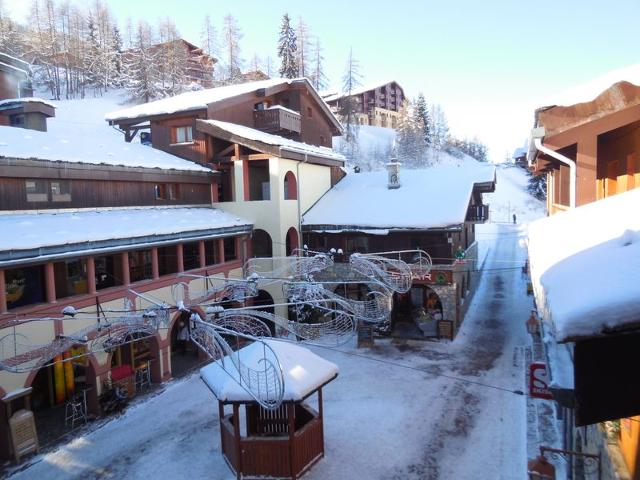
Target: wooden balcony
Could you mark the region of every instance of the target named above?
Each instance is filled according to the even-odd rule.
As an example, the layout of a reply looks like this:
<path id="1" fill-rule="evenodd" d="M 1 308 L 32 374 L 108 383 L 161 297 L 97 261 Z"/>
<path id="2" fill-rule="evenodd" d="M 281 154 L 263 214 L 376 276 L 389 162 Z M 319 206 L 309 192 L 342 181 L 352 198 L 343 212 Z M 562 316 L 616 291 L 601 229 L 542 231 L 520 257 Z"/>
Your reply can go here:
<path id="1" fill-rule="evenodd" d="M 297 112 L 281 107 L 276 106 L 265 110 L 255 110 L 253 115 L 254 119 L 254 128 L 265 132 L 274 134 L 283 133 L 295 133 L 299 134 L 301 131 L 301 115 Z"/>
<path id="2" fill-rule="evenodd" d="M 468 222 L 478 223 L 482 223 L 486 222 L 489 218 L 489 205 L 473 205 L 469 207 L 466 220 Z"/>

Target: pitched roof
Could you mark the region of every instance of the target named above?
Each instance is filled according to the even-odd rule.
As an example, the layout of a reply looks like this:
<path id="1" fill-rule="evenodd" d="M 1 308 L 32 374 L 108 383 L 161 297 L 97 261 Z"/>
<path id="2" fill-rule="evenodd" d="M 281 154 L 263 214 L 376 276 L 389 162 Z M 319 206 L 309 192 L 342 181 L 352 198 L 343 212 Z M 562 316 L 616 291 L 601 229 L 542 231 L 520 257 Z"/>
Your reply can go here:
<path id="1" fill-rule="evenodd" d="M 259 130 L 232 123 L 215 120 L 198 120 L 196 124 L 198 130 L 206 132 L 215 135 L 224 132 L 229 133 L 228 140 L 233 136 L 238 143 L 243 144 L 243 139 L 249 141 L 258 142 L 258 144 L 250 144 L 245 142 L 244 145 L 260 149 L 260 144 L 276 147 L 278 148 L 278 152 L 264 152 L 267 153 L 272 153 L 285 158 L 290 158 L 288 153 L 308 155 L 333 161 L 341 164 L 345 161 L 345 157 L 341 154 L 334 152 L 331 148 L 311 145 L 282 137 L 277 135 L 269 134 Z"/>
<path id="2" fill-rule="evenodd" d="M 326 360 L 307 349 L 290 343 L 274 340 L 263 340 L 273 350 L 282 369 L 284 380 L 284 390 L 283 401 L 300 401 L 319 387 L 334 379 L 338 374 L 339 369 L 335 364 Z M 219 401 L 252 401 L 253 399 L 239 382 L 245 383 L 247 378 L 241 378 L 236 370 L 227 366 L 227 370 L 223 370 L 219 361 L 215 361 L 200 370 L 200 376 Z M 236 352 L 245 366 L 255 369 L 265 368 L 261 360 L 264 354 L 263 345 L 259 342 L 254 342 Z"/>
<path id="3" fill-rule="evenodd" d="M 538 295 L 543 297 L 541 308 L 548 309 L 550 325 L 557 341 L 569 341 L 573 339 L 595 336 L 632 325 L 640 328 L 640 217 L 637 213 L 640 209 L 640 189 L 636 189 L 536 221 L 529 225 L 529 251 L 532 280 L 536 286 Z"/>
<path id="4" fill-rule="evenodd" d="M 304 214 L 303 225 L 309 229 L 317 228 L 323 231 L 364 230 L 387 229 L 392 230 L 411 229 L 447 228 L 464 223 L 474 187 L 480 183 L 495 183 L 495 167 L 477 163 L 477 165 L 465 165 L 464 167 L 444 166 L 420 170 L 400 170 L 400 188 L 392 189 L 387 188 L 388 173 L 384 171 L 349 174 L 330 190 L 309 210 Z"/>
<path id="5" fill-rule="evenodd" d="M 229 99 L 263 89 L 267 89 L 284 85 L 304 85 L 315 98 L 329 120 L 337 131 L 341 131 L 341 125 L 328 106 L 309 81 L 305 78 L 291 79 L 276 78 L 214 88 L 184 93 L 171 97 L 112 112 L 105 115 L 105 120 L 112 123 L 128 120 L 143 119 L 159 115 L 164 115 L 206 109 L 209 104 Z"/>
<path id="6" fill-rule="evenodd" d="M 60 128 L 54 128 L 47 132 L 43 132 L 13 127 L 0 126 L 0 158 L 38 159 L 52 161 L 131 167 L 200 172 L 212 172 L 211 169 L 153 148 L 139 144 L 123 142 L 119 136 L 93 129 L 90 135 L 83 135 L 75 125 L 60 124 Z"/>

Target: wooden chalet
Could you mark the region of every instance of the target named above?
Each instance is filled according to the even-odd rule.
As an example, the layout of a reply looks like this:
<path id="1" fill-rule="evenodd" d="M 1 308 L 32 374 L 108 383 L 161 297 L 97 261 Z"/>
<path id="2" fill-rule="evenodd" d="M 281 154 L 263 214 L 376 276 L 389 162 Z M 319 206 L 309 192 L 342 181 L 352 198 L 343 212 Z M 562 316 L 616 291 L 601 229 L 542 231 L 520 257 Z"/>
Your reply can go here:
<path id="1" fill-rule="evenodd" d="M 191 83 L 195 83 L 205 88 L 211 88 L 213 85 L 213 80 L 214 66 L 217 60 L 203 51 L 203 49 L 183 39 L 178 39 L 172 41 L 156 44 L 150 48 L 151 52 L 171 52 L 171 55 L 183 57 L 185 64 L 185 72 L 186 80 Z"/>
<path id="2" fill-rule="evenodd" d="M 405 100 L 405 95 L 403 90 L 397 82 L 391 81 L 391 82 L 374 84 L 358 88 L 352 92 L 350 97 L 346 94 L 334 93 L 324 97 L 325 100 L 333 110 L 339 113 L 344 109 L 344 105 L 347 99 L 351 99 L 359 124 L 392 128 L 396 128 L 399 116 L 399 112 Z"/>
<path id="3" fill-rule="evenodd" d="M 172 286 L 183 281 L 202 291 L 202 281 L 182 274 L 201 275 L 241 276 L 250 241 L 252 222 L 211 207 L 216 171 L 142 145 L 124 144 L 110 132 L 91 127 L 91 134 L 83 135 L 80 127 L 43 132 L 0 126 L 0 263 L 0 327 L 16 321 L 10 331 L 28 344 L 47 345 L 86 326 L 84 321 L 62 319 L 46 323 L 21 323 L 28 318 L 61 317 L 62 308 L 72 304 L 81 315 L 110 317 L 112 311 L 122 312 L 127 305 L 146 309 L 133 291 L 173 304 Z M 130 396 L 151 382 L 162 382 L 176 373 L 172 359 L 181 316 L 179 312 L 169 319 L 168 326 L 152 335 L 144 332 L 133 333 L 128 342 L 108 351 L 91 354 L 59 371 L 60 361 L 69 351 L 53 353 L 38 370 L 19 372 L 0 370 L 0 456 L 5 459 L 12 453 L 8 437 L 8 420 L 18 409 L 33 410 L 40 443 L 48 442 L 65 431 L 65 404 L 84 394 L 84 408 L 96 416 L 102 412 L 113 381 L 122 382 Z M 2 362 L 21 360 L 20 355 L 11 361 L 11 335 L 4 337 Z M 197 354 L 190 354 L 188 360 L 196 364 Z"/>
<path id="4" fill-rule="evenodd" d="M 140 132 L 145 134 L 153 147 L 212 168 L 219 172 L 213 191 L 214 205 L 252 221 L 254 225 L 250 256 L 277 257 L 289 255 L 300 246 L 300 220 L 302 212 L 310 207 L 343 176 L 344 157 L 331 149 L 332 137 L 341 133 L 341 125 L 307 79 L 271 79 L 188 93 L 111 113 L 106 116 L 107 121 L 124 132 L 126 140 L 130 141 Z M 275 288 L 260 293 L 266 303 L 281 303 L 283 292 Z M 286 317 L 286 309 L 277 313 Z"/>
<path id="5" fill-rule="evenodd" d="M 489 208 L 482 200 L 482 194 L 495 190 L 495 168 L 480 165 L 463 169 L 442 167 L 426 170 L 406 170 L 399 182 L 392 172 L 394 164 L 390 164 L 390 172 L 350 173 L 305 214 L 302 226 L 304 243 L 312 250 L 327 252 L 340 249 L 344 252 L 342 259 L 346 261 L 351 253 L 402 251 L 421 249 L 431 256 L 434 264 L 430 277 L 416 278 L 409 294 L 395 294 L 392 318 L 394 333 L 399 336 L 422 337 L 453 337 L 460 326 L 476 285 L 477 247 L 475 240 L 475 224 L 488 220 Z M 407 253 L 402 259 L 410 263 L 412 253 Z M 354 291 L 356 297 L 362 293 Z"/>
<path id="6" fill-rule="evenodd" d="M 635 66 L 615 72 L 561 96 L 551 105 L 537 109 L 528 158 L 535 174 L 547 174 L 547 206 L 550 217 L 531 224 L 529 241 L 532 279 L 542 326 L 552 391 L 563 419 L 563 449 L 601 455 L 603 478 L 640 479 L 640 391 L 630 379 L 640 340 L 636 273 L 638 269 L 637 236 L 640 229 L 635 212 L 640 206 L 640 96 L 640 67 Z M 558 285 L 569 285 L 572 291 L 560 290 Z"/>

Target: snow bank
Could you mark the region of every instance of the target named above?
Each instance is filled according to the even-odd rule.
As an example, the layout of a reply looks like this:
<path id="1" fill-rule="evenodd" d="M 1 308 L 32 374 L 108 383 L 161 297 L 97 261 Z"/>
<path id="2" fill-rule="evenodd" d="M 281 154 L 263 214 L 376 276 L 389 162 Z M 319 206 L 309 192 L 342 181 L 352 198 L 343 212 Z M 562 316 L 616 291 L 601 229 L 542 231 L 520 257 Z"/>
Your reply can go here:
<path id="1" fill-rule="evenodd" d="M 277 78 L 267 80 L 238 84 L 184 93 L 171 97 L 112 112 L 105 115 L 104 119 L 108 121 L 115 121 L 125 119 L 131 119 L 148 117 L 153 115 L 170 114 L 180 111 L 186 111 L 202 109 L 206 109 L 208 104 L 243 94 L 252 92 L 258 89 L 269 88 L 283 84 L 291 84 L 294 80 Z"/>
<path id="2" fill-rule="evenodd" d="M 284 392 L 283 401 L 300 401 L 315 389 L 335 378 L 339 371 L 337 365 L 324 359 L 305 348 L 290 343 L 273 340 L 263 340 L 271 347 L 278 358 L 284 377 Z M 203 367 L 200 371 L 201 378 L 219 400 L 224 401 L 249 401 L 254 400 L 239 383 L 240 379 L 237 371 L 231 367 L 226 371 L 222 369 L 221 364 L 217 361 Z M 261 361 L 263 354 L 263 345 L 259 342 L 255 342 L 239 350 L 237 354 L 245 366 L 259 370 L 265 368 Z"/>
<path id="3" fill-rule="evenodd" d="M 212 208 L 150 208 L 120 209 L 58 213 L 38 212 L 33 213 L 0 215 L 0 251 L 19 250 L 26 250 L 48 246 L 74 244 L 85 242 L 163 235 L 246 225 L 251 225 L 250 221 L 239 218 L 234 215 Z"/>
<path id="4" fill-rule="evenodd" d="M 429 228 L 443 228 L 464 223 L 474 184 L 495 181 L 495 167 L 476 162 L 475 166 L 462 167 L 443 166 L 422 170 L 400 170 L 401 187 L 396 189 L 387 189 L 388 173 L 384 171 L 349 174 L 328 192 L 304 216 L 303 225 L 319 225 L 393 229 L 404 228 L 424 229 Z"/>
<path id="5" fill-rule="evenodd" d="M 543 289 L 548 309 L 551 313 L 552 329 L 558 342 L 605 333 L 609 330 L 640 322 L 640 214 L 640 188 L 534 222 L 529 228 L 529 246 L 532 280 Z"/>
<path id="6" fill-rule="evenodd" d="M 306 153 L 341 161 L 345 160 L 344 156 L 335 152 L 330 148 L 311 145 L 264 132 L 248 127 L 232 123 L 215 120 L 202 120 L 201 122 L 217 127 L 230 133 L 244 138 L 264 143 L 269 145 L 278 146 L 290 151 L 294 151 L 300 153 Z"/>

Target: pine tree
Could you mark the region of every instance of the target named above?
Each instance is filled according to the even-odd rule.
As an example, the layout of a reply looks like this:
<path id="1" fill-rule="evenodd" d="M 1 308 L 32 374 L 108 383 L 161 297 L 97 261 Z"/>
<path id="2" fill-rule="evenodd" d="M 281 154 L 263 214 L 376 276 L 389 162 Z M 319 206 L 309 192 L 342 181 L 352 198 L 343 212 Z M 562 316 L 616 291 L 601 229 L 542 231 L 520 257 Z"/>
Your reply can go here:
<path id="1" fill-rule="evenodd" d="M 302 17 L 299 17 L 296 32 L 296 60 L 298 68 L 297 76 L 302 77 L 309 77 L 310 73 L 309 69 L 307 67 L 309 60 L 309 38 L 310 36 L 308 27 L 303 21 Z"/>
<path id="2" fill-rule="evenodd" d="M 361 85 L 361 80 L 360 67 L 359 63 L 353 54 L 353 49 L 350 48 L 347 64 L 347 68 L 343 78 L 343 91 L 344 95 L 339 105 L 340 115 L 342 117 L 345 129 L 345 139 L 347 143 L 357 142 L 358 126 L 356 118 L 357 107 L 356 100 L 352 93 L 357 87 Z"/>
<path id="3" fill-rule="evenodd" d="M 278 57 L 280 58 L 281 64 L 279 71 L 281 77 L 286 78 L 294 78 L 298 77 L 299 71 L 296 55 L 297 47 L 296 42 L 297 40 L 295 32 L 290 23 L 290 16 L 285 12 L 282 19 L 282 23 L 278 43 Z"/>
<path id="4" fill-rule="evenodd" d="M 445 149 L 449 135 L 449 130 L 448 123 L 444 111 L 441 106 L 434 104 L 431 109 L 432 128 L 431 131 L 431 140 L 429 143 L 435 151 L 436 162 L 440 157 L 440 152 Z"/>
<path id="5" fill-rule="evenodd" d="M 414 110 L 415 118 L 416 122 L 421 123 L 422 127 L 423 137 L 427 146 L 430 146 L 432 125 L 431 119 L 428 108 L 427 103 L 423 94 L 420 92 L 415 102 Z"/>
<path id="6" fill-rule="evenodd" d="M 114 85 L 119 87 L 122 86 L 123 64 L 123 41 L 119 30 L 116 24 L 113 29 L 112 44 L 113 54 L 114 84 Z"/>
<path id="7" fill-rule="evenodd" d="M 137 27 L 136 39 L 134 44 L 134 48 L 127 54 L 125 65 L 125 70 L 127 73 L 125 87 L 129 92 L 132 98 L 146 102 L 161 95 L 161 90 L 159 87 L 157 66 L 157 54 L 150 48 L 153 43 L 153 38 L 150 27 L 147 23 L 140 22 Z"/>
<path id="8" fill-rule="evenodd" d="M 310 75 L 310 80 L 315 89 L 319 91 L 326 88 L 328 80 L 324 72 L 324 57 L 322 54 L 322 50 L 319 38 L 316 36 L 312 51 L 313 52 L 312 65 Z"/>
<path id="9" fill-rule="evenodd" d="M 240 55 L 240 42 L 242 35 L 240 28 L 235 17 L 229 14 L 224 17 L 222 33 L 222 39 L 223 47 L 222 49 L 225 62 L 223 77 L 223 82 L 227 84 L 236 82 L 241 76 L 242 61 Z"/>

